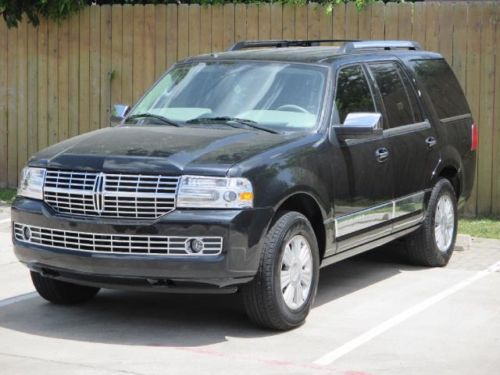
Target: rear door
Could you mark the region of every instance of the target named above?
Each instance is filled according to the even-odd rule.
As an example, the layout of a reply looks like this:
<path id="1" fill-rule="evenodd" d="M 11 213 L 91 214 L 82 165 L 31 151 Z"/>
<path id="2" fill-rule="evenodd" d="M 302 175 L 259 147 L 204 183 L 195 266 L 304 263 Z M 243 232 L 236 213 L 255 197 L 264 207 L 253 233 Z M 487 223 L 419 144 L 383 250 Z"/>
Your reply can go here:
<path id="1" fill-rule="evenodd" d="M 411 226 L 422 219 L 424 211 L 425 193 L 429 189 L 432 177 L 439 160 L 438 142 L 435 131 L 424 114 L 419 97 L 420 93 L 416 90 L 408 73 L 399 60 L 390 60 L 367 64 L 373 84 L 381 103 L 384 121 L 384 136 L 391 151 L 391 158 L 394 169 L 393 189 L 394 193 L 394 211 L 393 215 L 394 223 L 393 230 L 399 230 Z"/>

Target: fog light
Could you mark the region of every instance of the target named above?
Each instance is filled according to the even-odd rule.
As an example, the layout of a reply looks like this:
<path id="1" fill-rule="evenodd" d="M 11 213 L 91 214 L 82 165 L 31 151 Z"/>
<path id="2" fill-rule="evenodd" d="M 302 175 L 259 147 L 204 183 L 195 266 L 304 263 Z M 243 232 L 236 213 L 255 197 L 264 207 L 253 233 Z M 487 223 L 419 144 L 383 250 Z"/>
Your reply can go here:
<path id="1" fill-rule="evenodd" d="M 202 241 L 198 239 L 192 239 L 187 242 L 188 248 L 187 250 L 193 253 L 199 253 L 203 250 L 204 246 Z"/>
<path id="2" fill-rule="evenodd" d="M 23 236 L 26 241 L 29 241 L 31 237 L 32 234 L 30 228 L 27 226 L 26 225 L 23 229 Z"/>

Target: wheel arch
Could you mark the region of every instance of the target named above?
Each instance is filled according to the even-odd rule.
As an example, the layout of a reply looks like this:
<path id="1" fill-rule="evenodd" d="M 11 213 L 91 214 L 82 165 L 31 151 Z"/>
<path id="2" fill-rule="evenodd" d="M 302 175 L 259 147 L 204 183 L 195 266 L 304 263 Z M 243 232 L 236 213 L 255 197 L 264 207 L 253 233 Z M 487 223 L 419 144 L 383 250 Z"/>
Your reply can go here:
<path id="1" fill-rule="evenodd" d="M 321 206 L 316 198 L 308 192 L 298 191 L 290 194 L 280 201 L 280 203 L 276 206 L 275 213 L 271 221 L 271 225 L 276 221 L 279 216 L 279 213 L 285 211 L 295 211 L 304 215 L 310 222 L 315 233 L 318 244 L 320 260 L 322 260 L 326 249 L 326 229 L 324 223 L 324 212 L 321 208 Z"/>

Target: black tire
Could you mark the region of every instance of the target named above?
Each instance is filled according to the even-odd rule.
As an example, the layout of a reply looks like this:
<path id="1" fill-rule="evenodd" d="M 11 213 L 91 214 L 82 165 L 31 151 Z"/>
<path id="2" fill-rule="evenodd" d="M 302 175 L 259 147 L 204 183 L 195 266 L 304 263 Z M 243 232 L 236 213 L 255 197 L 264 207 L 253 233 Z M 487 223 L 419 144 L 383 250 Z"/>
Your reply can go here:
<path id="1" fill-rule="evenodd" d="M 289 212 L 283 211 L 268 232 L 264 241 L 263 250 L 258 271 L 253 281 L 243 286 L 241 290 L 245 307 L 249 318 L 259 326 L 279 330 L 289 330 L 302 324 L 305 320 L 313 303 L 316 294 L 319 276 L 319 255 L 317 239 L 310 223 L 305 216 L 297 212 Z M 280 268 L 284 252 L 284 245 L 295 235 L 302 235 L 309 244 L 312 257 L 312 277 L 309 293 L 302 306 L 296 309 L 289 308 L 286 304 L 281 290 L 280 273 Z"/>
<path id="2" fill-rule="evenodd" d="M 403 239 L 403 244 L 408 260 L 413 264 L 421 266 L 434 267 L 442 267 L 447 265 L 452 255 L 456 241 L 458 216 L 457 211 L 456 194 L 452 185 L 447 179 L 440 179 L 436 184 L 432 190 L 428 205 L 425 219 L 422 225 L 416 232 L 412 233 Z M 437 205 L 442 196 L 447 196 L 451 201 L 453 209 L 453 232 L 449 246 L 444 250 L 440 250 L 437 244 L 435 232 L 435 220 Z"/>
<path id="3" fill-rule="evenodd" d="M 92 299 L 98 293 L 99 288 L 78 285 L 53 279 L 45 277 L 39 273 L 31 271 L 31 275 L 32 281 L 39 295 L 51 303 L 66 305 L 82 303 Z"/>

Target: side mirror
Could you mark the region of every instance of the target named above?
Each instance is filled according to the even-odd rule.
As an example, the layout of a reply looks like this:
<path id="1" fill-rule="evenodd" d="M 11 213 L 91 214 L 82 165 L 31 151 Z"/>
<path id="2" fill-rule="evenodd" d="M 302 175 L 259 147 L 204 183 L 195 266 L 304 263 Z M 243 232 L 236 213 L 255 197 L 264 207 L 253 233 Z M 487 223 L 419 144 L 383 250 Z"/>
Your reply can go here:
<path id="1" fill-rule="evenodd" d="M 382 115 L 379 113 L 370 113 L 359 112 L 355 113 L 349 113 L 344 121 L 344 125 L 334 127 L 337 138 L 343 141 L 350 139 L 364 139 L 382 135 L 383 131 L 381 127 L 381 119 Z"/>
<path id="2" fill-rule="evenodd" d="M 125 118 L 127 114 L 130 110 L 130 106 L 123 104 L 116 104 L 113 106 L 112 113 L 110 119 L 112 123 L 119 123 Z"/>

